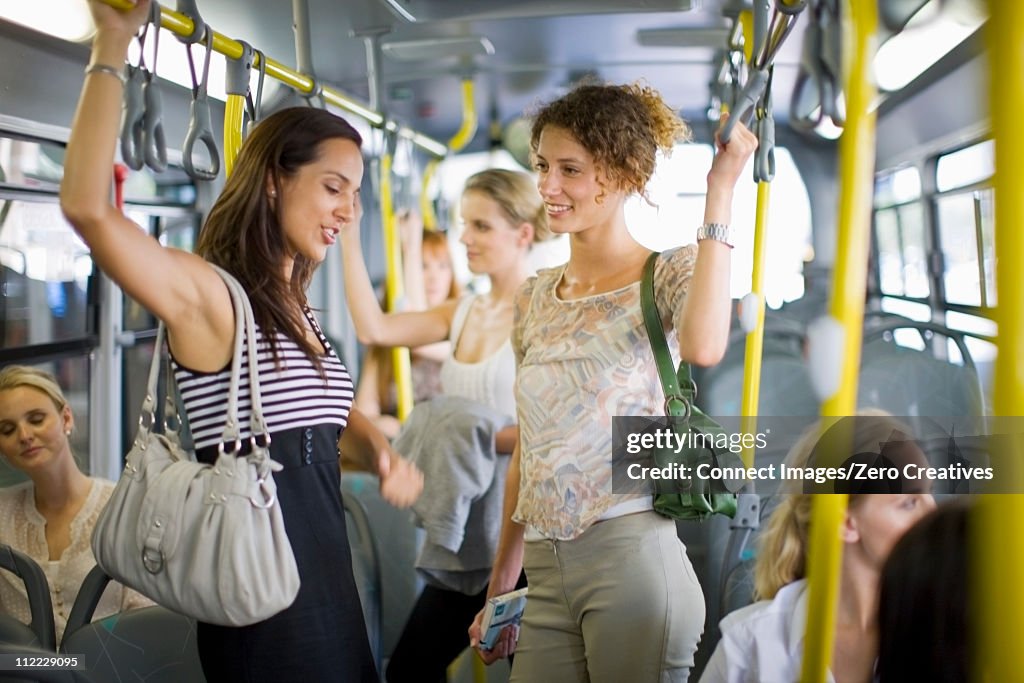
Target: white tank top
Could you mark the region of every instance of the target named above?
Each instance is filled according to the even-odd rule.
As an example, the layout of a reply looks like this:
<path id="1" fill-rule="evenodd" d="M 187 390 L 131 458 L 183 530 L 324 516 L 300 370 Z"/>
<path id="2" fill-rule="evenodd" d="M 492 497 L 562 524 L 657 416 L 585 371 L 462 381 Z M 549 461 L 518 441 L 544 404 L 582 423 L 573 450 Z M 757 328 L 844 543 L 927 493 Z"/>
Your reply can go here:
<path id="1" fill-rule="evenodd" d="M 440 378 L 443 394 L 469 399 L 512 417 L 516 416 L 514 392 L 515 359 L 510 340 L 511 331 L 503 344 L 490 357 L 474 363 L 467 363 L 456 360 L 454 356 L 467 316 L 476 296 L 470 295 L 461 299 L 454 313 L 450 335 L 452 352 L 441 365 Z"/>

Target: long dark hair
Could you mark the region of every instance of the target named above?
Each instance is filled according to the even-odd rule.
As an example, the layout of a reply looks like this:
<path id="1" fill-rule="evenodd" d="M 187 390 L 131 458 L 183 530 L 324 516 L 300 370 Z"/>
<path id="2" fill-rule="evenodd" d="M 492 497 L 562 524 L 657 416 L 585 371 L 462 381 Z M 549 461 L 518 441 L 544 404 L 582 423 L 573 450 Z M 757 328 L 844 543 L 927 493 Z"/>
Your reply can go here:
<path id="1" fill-rule="evenodd" d="M 883 568 L 879 604 L 879 654 L 876 671 L 880 683 L 899 683 L 916 680 L 938 683 L 968 683 L 970 668 L 969 636 L 970 632 L 969 577 L 969 507 L 963 500 L 941 506 L 918 522 L 896 543 Z"/>
<path id="2" fill-rule="evenodd" d="M 300 254 L 295 256 L 290 283 L 281 277 L 281 261 L 288 255 L 279 216 L 269 202 L 266 179 L 270 179 L 280 196 L 282 181 L 319 157 L 322 143 L 331 138 L 349 139 L 361 147 L 362 137 L 347 121 L 325 110 L 297 106 L 277 112 L 260 122 L 242 146 L 232 172 L 201 230 L 195 252 L 231 273 L 241 282 L 250 299 L 256 321 L 270 344 L 273 357 L 277 359 L 276 333 L 280 331 L 297 343 L 318 367 L 322 350 L 316 348 L 306 339 L 303 309 L 307 304 L 306 291 L 317 265 Z"/>

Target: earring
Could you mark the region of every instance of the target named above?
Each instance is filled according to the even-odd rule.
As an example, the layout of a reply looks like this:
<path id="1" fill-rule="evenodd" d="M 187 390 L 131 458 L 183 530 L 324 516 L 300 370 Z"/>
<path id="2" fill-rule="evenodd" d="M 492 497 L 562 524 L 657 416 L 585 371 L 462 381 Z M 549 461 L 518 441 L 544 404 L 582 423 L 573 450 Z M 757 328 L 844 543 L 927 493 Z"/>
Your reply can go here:
<path id="1" fill-rule="evenodd" d="M 274 198 L 276 198 L 277 194 L 277 192 L 275 191 L 270 191 L 269 193 L 269 197 Z"/>
<path id="2" fill-rule="evenodd" d="M 71 429 L 67 429 L 66 431 L 65 429 L 65 434 L 69 437 L 72 432 L 72 430 Z"/>

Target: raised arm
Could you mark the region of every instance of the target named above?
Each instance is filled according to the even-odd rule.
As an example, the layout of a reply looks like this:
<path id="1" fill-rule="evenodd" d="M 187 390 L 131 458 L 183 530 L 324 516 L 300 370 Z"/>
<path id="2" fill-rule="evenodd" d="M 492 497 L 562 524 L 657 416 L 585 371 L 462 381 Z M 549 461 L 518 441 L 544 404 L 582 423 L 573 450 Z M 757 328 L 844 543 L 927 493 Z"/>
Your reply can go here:
<path id="1" fill-rule="evenodd" d="M 354 221 L 341 231 L 341 250 L 346 298 L 359 341 L 365 344 L 390 347 L 395 346 L 419 346 L 447 339 L 457 301 L 450 301 L 426 311 L 410 312 L 384 313 L 378 302 L 363 258 L 359 232 L 359 221 Z"/>
<path id="2" fill-rule="evenodd" d="M 233 320 L 229 294 L 214 271 L 199 256 L 163 247 L 109 202 L 115 144 L 118 137 L 123 85 L 117 74 L 122 73 L 128 44 L 149 13 L 150 0 L 138 0 L 135 8 L 123 13 L 95 0 L 89 2 L 97 30 L 66 153 L 60 196 L 62 212 L 90 248 L 92 259 L 121 288 L 167 324 L 179 359 L 199 369 L 208 369 L 230 356 Z"/>
<path id="3" fill-rule="evenodd" d="M 683 304 L 682 322 L 677 329 L 681 359 L 700 366 L 714 365 L 719 362 L 726 351 L 731 314 L 730 277 L 731 247 L 720 241 L 706 239 L 698 242 L 698 254 L 686 297 Z M 757 139 L 741 122 L 734 127 L 729 143 L 724 145 L 715 135 L 717 152 L 707 177 L 708 184 L 704 216 L 704 223 L 730 224 L 734 186 L 757 145 Z M 724 116 L 719 124 L 724 125 L 728 116 Z"/>

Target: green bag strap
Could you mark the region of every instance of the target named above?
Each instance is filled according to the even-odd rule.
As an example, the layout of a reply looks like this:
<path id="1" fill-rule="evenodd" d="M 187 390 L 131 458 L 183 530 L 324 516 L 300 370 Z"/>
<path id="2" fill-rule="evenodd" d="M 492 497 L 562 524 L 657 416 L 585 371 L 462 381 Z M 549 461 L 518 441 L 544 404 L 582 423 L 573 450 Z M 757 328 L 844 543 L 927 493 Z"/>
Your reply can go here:
<path id="1" fill-rule="evenodd" d="M 660 256 L 660 252 L 653 252 L 647 260 L 644 267 L 641 284 L 641 310 L 665 396 L 665 413 L 674 416 L 689 416 L 691 412 L 691 405 L 694 389 L 689 363 L 681 362 L 677 370 L 675 369 L 655 299 L 654 276 L 655 263 Z"/>

